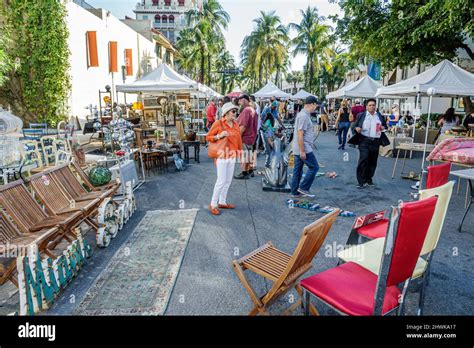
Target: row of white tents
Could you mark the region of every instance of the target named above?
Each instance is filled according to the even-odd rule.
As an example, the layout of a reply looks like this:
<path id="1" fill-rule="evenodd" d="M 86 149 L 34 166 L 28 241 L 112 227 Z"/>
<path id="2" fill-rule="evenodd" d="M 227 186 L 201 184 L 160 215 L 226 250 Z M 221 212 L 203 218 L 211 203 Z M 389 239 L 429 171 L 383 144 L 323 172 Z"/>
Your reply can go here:
<path id="1" fill-rule="evenodd" d="M 328 99 L 352 97 L 368 98 L 372 97 L 383 98 L 400 98 L 412 96 L 428 95 L 429 90 L 432 96 L 443 97 L 449 97 L 470 96 L 474 95 L 474 75 L 466 71 L 446 59 L 430 69 L 411 78 L 389 86 L 384 86 L 370 77 L 366 76 L 339 89 L 326 95 Z M 161 64 L 158 68 L 147 75 L 129 84 L 117 85 L 117 91 L 127 93 L 167 93 L 188 92 L 200 97 L 222 97 L 218 92 L 185 76 L 178 73 L 166 64 Z M 273 97 L 291 99 L 304 99 L 312 94 L 308 92 L 301 90 L 293 96 L 283 91 L 270 81 L 266 86 L 252 95 L 258 98 L 268 98 Z"/>
<path id="2" fill-rule="evenodd" d="M 470 96 L 474 95 L 474 75 L 466 71 L 449 61 L 445 60 L 428 70 L 413 77 L 390 86 L 384 86 L 370 77 L 366 76 L 355 82 L 353 82 L 327 95 L 329 99 L 336 98 L 355 97 L 368 98 L 372 97 L 381 98 L 401 98 L 413 96 L 428 95 L 429 88 L 434 88 L 431 95 L 438 97 L 453 97 Z"/>

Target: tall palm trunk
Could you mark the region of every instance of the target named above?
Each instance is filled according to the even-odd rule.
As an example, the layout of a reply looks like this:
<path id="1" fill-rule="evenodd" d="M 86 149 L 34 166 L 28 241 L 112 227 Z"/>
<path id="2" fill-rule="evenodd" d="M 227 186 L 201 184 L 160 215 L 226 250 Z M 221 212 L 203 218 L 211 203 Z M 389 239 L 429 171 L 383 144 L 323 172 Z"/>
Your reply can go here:
<path id="1" fill-rule="evenodd" d="M 199 82 L 204 84 L 205 72 L 205 60 L 206 58 L 204 53 L 205 51 L 205 49 L 202 45 L 201 48 L 201 52 L 200 63 L 200 67 Z"/>

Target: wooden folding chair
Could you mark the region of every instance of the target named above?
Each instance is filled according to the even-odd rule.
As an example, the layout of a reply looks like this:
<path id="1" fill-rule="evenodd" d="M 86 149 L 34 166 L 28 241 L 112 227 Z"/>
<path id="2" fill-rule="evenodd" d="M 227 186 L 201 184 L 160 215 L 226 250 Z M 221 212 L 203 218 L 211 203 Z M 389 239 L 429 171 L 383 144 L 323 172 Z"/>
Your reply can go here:
<path id="1" fill-rule="evenodd" d="M 86 185 L 88 190 L 93 191 L 100 191 L 112 189 L 115 189 L 115 192 L 120 186 L 120 180 L 118 179 L 105 185 L 99 187 L 95 187 L 89 180 L 88 176 L 76 161 L 73 161 L 71 164 L 72 169 L 74 170 L 79 177 L 82 182 Z"/>
<path id="2" fill-rule="evenodd" d="M 44 252 L 49 256 L 53 256 L 51 252 L 48 249 L 48 242 L 57 235 L 58 227 L 46 228 L 35 233 L 24 234 L 14 225 L 10 218 L 6 215 L 4 211 L 0 209 L 0 253 L 7 256 L 0 259 L 0 285 L 3 285 L 6 281 L 10 280 L 14 285 L 18 287 L 18 283 L 15 275 L 16 269 L 16 257 L 7 257 L 10 255 L 26 255 L 28 245 L 36 244 L 40 253 Z"/>
<path id="3" fill-rule="evenodd" d="M 54 214 L 59 215 L 70 212 L 79 211 L 82 213 L 83 222 L 90 226 L 96 233 L 96 237 L 97 245 L 101 247 L 106 247 L 109 245 L 111 238 L 115 237 L 117 230 L 112 224 L 105 223 L 105 215 L 108 214 L 104 208 L 106 203 L 102 204 L 102 200 L 99 198 L 78 201 L 74 199 L 70 192 L 63 186 L 56 176 L 51 174 L 57 170 L 54 168 L 32 176 L 28 180 L 33 190 L 47 210 Z"/>
<path id="4" fill-rule="evenodd" d="M 100 199 L 95 199 L 78 202 L 73 199 L 73 198 L 50 173 L 54 168 L 37 174 L 30 177 L 28 181 L 32 189 L 40 201 L 51 214 L 58 215 L 67 214 L 73 212 L 81 212 L 84 223 L 85 222 L 96 231 L 98 231 L 100 227 L 92 218 L 97 214 L 100 203 Z"/>
<path id="5" fill-rule="evenodd" d="M 340 211 L 341 210 L 337 209 L 305 227 L 301 238 L 292 256 L 277 249 L 269 242 L 256 250 L 238 260 L 233 260 L 233 267 L 244 287 L 247 291 L 254 305 L 248 315 L 255 315 L 259 314 L 268 315 L 268 307 L 284 294 L 293 288 L 295 288 L 300 297 L 284 314 L 288 314 L 302 304 L 302 299 L 303 293 L 301 288 L 297 283 L 298 279 L 312 267 L 312 260 L 320 248 Z M 244 270 L 249 270 L 273 282 L 273 286 L 267 293 L 259 298 L 244 275 Z M 317 314 L 316 308 L 311 305 L 311 310 L 313 314 Z"/>
<path id="6" fill-rule="evenodd" d="M 82 185 L 72 171 L 68 164 L 64 164 L 58 166 L 53 170 L 49 172 L 51 176 L 55 178 L 67 192 L 71 195 L 74 200 L 79 202 L 94 199 L 98 199 L 102 200 L 113 197 L 119 186 L 114 186 L 109 189 L 101 191 L 96 191 L 88 192 Z"/>
<path id="7" fill-rule="evenodd" d="M 119 229 L 121 229 L 122 220 L 118 212 L 119 206 L 112 198 L 119 187 L 114 185 L 111 189 L 100 191 L 96 191 L 88 192 L 78 180 L 67 163 L 62 165 L 58 166 L 53 170 L 49 171 L 49 175 L 58 182 L 60 188 L 64 194 L 68 194 L 77 202 L 82 202 L 99 199 L 100 205 L 98 213 L 98 222 L 106 225 L 106 229 L 112 238 L 115 237 Z"/>
<path id="8" fill-rule="evenodd" d="M 63 214 L 59 216 L 53 214 L 49 214 L 43 210 L 27 189 L 22 180 L 18 180 L 0 187 L 0 204 L 7 214 L 13 221 L 23 235 L 40 232 L 45 229 L 49 228 L 58 227 L 58 230 L 52 245 L 52 249 L 63 237 L 72 242 L 73 239 L 68 236 L 75 237 L 73 230 L 82 222 L 82 216 L 80 212 L 71 212 Z"/>

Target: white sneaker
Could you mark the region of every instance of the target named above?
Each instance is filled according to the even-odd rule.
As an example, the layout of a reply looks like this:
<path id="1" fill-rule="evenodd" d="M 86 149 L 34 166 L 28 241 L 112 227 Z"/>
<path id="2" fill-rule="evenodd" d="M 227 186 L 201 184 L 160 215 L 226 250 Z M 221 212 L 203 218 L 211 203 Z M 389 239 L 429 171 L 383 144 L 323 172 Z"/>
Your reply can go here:
<path id="1" fill-rule="evenodd" d="M 419 183 L 419 180 L 416 184 L 411 186 L 411 188 L 415 190 L 419 190 L 420 181 Z"/>
<path id="2" fill-rule="evenodd" d="M 315 196 L 315 195 L 310 193 L 310 192 L 300 189 L 296 190 L 305 197 L 310 198 L 314 198 Z"/>

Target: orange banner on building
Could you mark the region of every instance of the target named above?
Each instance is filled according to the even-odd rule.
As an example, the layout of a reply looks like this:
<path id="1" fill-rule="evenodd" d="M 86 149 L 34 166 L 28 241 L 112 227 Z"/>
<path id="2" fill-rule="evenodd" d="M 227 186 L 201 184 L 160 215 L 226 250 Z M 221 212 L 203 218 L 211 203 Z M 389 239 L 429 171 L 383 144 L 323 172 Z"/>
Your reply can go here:
<path id="1" fill-rule="evenodd" d="M 110 41 L 109 44 L 109 72 L 118 72 L 117 50 L 117 42 Z"/>
<path id="2" fill-rule="evenodd" d="M 125 49 L 125 57 L 126 75 L 128 76 L 132 76 L 133 74 L 133 66 L 132 53 L 132 49 Z"/>
<path id="3" fill-rule="evenodd" d="M 86 34 L 87 51 L 88 67 L 99 67 L 98 55 L 97 40 L 96 32 L 94 31 L 88 31 Z"/>

